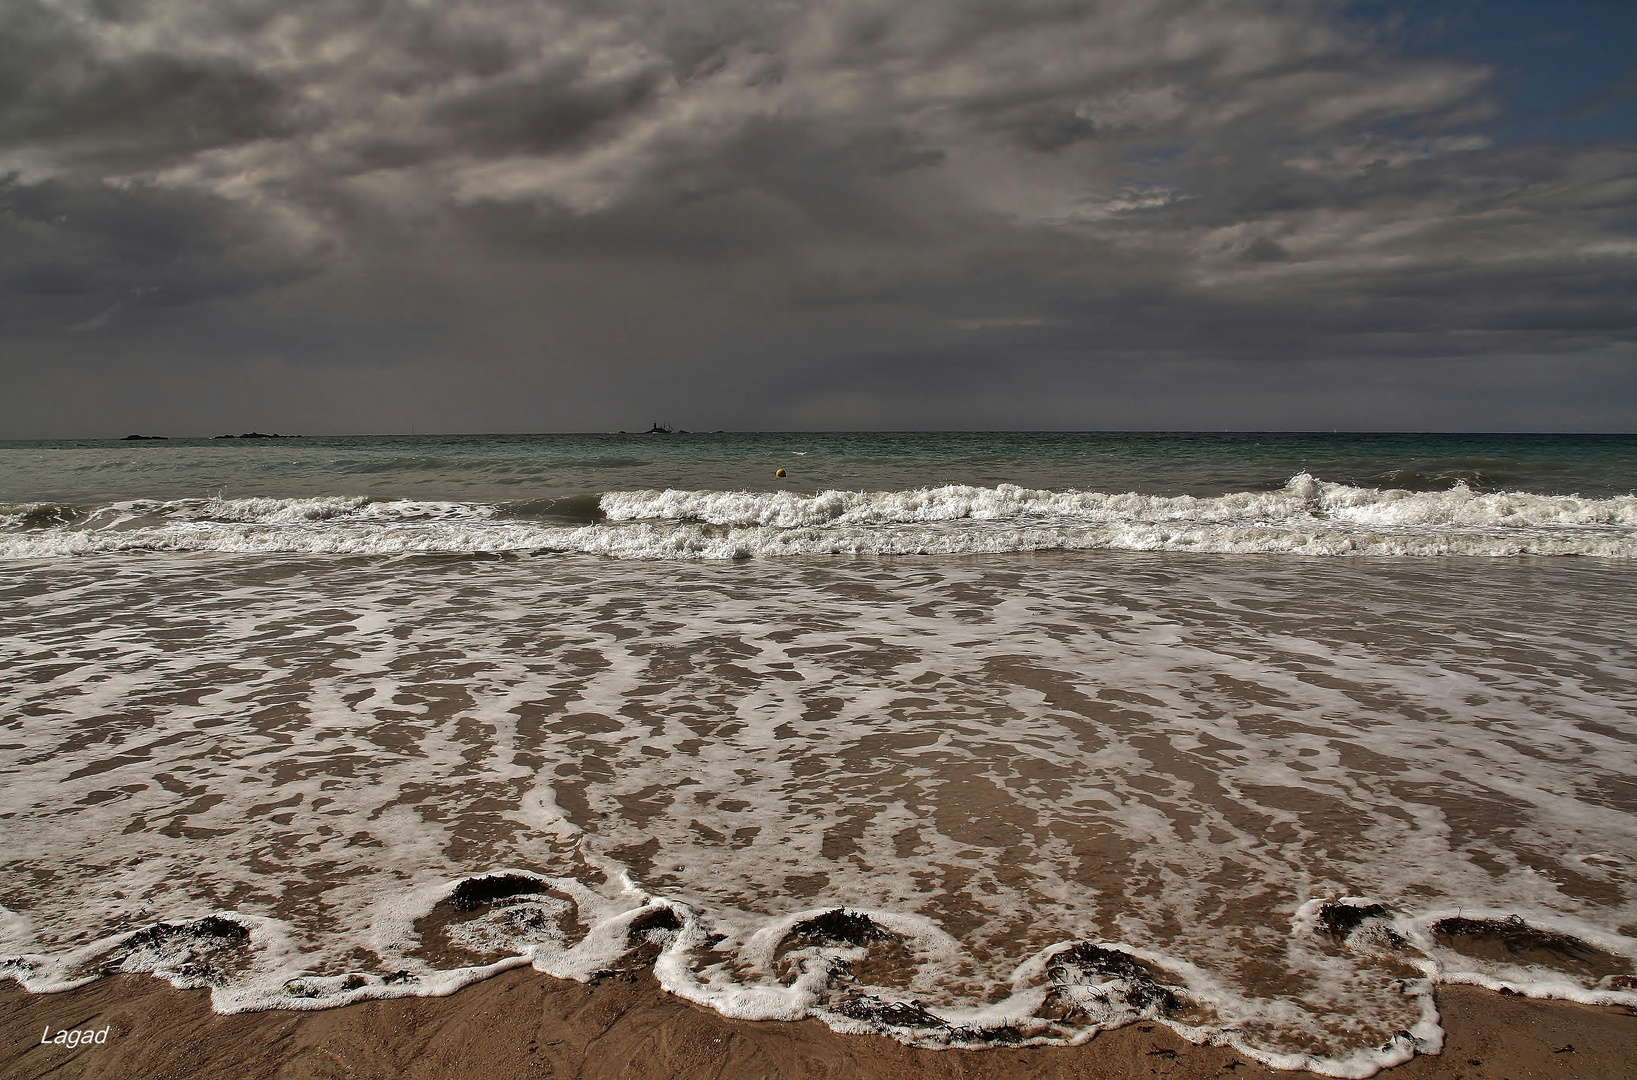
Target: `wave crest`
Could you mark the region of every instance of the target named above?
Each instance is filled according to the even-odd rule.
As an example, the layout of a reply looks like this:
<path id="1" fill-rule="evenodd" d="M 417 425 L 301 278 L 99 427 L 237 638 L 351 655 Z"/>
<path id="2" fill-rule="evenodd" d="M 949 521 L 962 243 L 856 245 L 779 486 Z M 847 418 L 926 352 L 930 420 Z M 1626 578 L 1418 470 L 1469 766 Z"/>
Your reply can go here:
<path id="1" fill-rule="evenodd" d="M 1056 524 L 1105 525 L 1147 523 L 1207 524 L 1260 523 L 1330 518 L 1375 525 L 1599 525 L 1637 528 L 1637 496 L 1602 500 L 1512 492 L 1477 494 L 1463 483 L 1435 492 L 1364 488 L 1325 482 L 1301 472 L 1277 492 L 1240 492 L 1208 497 L 1037 490 L 1002 484 L 993 488 L 954 485 L 906 491 L 864 492 L 825 491 L 810 495 L 790 492 L 658 491 L 614 492 L 603 496 L 601 508 L 609 521 L 674 520 L 725 526 L 792 528 L 837 525 L 888 525 L 962 521 L 1050 522 Z"/>
<path id="2" fill-rule="evenodd" d="M 1186 551 L 1228 554 L 1375 555 L 1576 555 L 1621 558 L 1637 557 L 1637 495 L 1600 499 L 1515 492 L 1478 493 L 1461 483 L 1441 491 L 1366 488 L 1324 481 L 1302 472 L 1280 489 L 1198 497 L 955 485 L 899 491 L 824 491 L 816 493 L 674 490 L 609 492 L 569 514 L 545 503 L 485 504 L 333 496 L 301 499 L 223 498 L 109 504 L 81 512 L 41 505 L 0 507 L 0 557 L 33 558 L 126 551 L 198 551 L 376 555 L 542 551 L 637 559 L 722 559 L 830 555 L 953 555 L 1058 550 Z"/>

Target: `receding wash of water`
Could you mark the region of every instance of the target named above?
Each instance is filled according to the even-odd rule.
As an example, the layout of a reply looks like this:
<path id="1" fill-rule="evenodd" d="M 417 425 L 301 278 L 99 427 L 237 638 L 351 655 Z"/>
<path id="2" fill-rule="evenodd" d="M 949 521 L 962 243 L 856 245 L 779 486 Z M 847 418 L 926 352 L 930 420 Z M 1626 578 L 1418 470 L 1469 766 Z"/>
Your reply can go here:
<path id="1" fill-rule="evenodd" d="M 209 992 L 217 1011 L 326 1008 L 364 999 L 442 993 L 519 965 L 578 980 L 618 965 L 649 965 L 667 991 L 732 1017 L 822 1022 L 934 1047 L 1070 1043 L 1140 1020 L 1286 1068 L 1361 1077 L 1443 1045 L 1434 988 L 1455 981 L 1513 993 L 1637 1007 L 1637 437 L 1587 435 L 680 434 L 0 443 L 0 971 L 38 992 L 136 971 Z"/>

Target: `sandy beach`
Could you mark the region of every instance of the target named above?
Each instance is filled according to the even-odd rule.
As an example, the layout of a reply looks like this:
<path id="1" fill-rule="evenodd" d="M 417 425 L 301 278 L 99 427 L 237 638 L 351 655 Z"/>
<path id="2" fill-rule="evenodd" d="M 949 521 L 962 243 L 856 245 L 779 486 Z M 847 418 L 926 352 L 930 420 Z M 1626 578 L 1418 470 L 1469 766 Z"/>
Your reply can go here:
<path id="1" fill-rule="evenodd" d="M 818 1022 L 760 1023 L 729 1020 L 663 993 L 646 970 L 625 972 L 586 986 L 520 969 L 443 998 L 407 998 L 308 1012 L 274 1011 L 227 1016 L 213 1014 L 206 993 L 178 991 L 151 977 L 116 976 L 65 994 L 29 995 L 11 983 L 0 989 L 0 1073 L 10 1080 L 41 1077 L 154 1078 L 526 1078 L 530 1077 L 851 1078 L 1118 1078 L 1295 1077 L 1261 1067 L 1226 1048 L 1192 1046 L 1161 1025 L 1139 1024 L 1101 1035 L 1084 1046 L 940 1051 L 910 1048 L 883 1037 L 837 1035 Z M 1530 999 L 1457 986 L 1441 988 L 1438 1001 L 1449 1038 L 1445 1050 L 1380 1074 L 1396 1080 L 1441 1077 L 1481 1080 L 1630 1078 L 1637 1055 L 1637 1013 Z M 39 1044 L 43 1030 L 110 1028 L 106 1044 L 73 1049 Z"/>

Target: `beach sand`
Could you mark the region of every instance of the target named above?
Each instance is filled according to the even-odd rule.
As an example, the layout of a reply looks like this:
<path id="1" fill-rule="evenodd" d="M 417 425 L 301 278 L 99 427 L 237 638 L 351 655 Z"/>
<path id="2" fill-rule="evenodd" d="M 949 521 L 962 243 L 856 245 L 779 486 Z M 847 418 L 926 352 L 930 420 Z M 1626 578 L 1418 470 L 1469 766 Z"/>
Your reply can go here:
<path id="1" fill-rule="evenodd" d="M 1085 1046 L 941 1051 L 911 1049 L 884 1037 L 838 1035 L 817 1022 L 759 1023 L 729 1020 L 662 992 L 646 968 L 586 984 L 557 980 L 520 968 L 443 998 L 403 998 L 319 1011 L 215 1015 L 205 992 L 177 990 L 148 976 L 119 975 L 64 994 L 30 995 L 12 983 L 0 988 L 0 1074 L 7 1078 L 63 1077 L 414 1078 L 781 1078 L 1074 1078 L 1300 1077 L 1265 1069 L 1224 1048 L 1191 1046 L 1161 1025 L 1142 1024 L 1106 1033 Z M 1487 1080 L 1550 1078 L 1627 1078 L 1637 1075 L 1637 1015 L 1625 1010 L 1534 1000 L 1452 985 L 1440 989 L 1438 1000 L 1449 1040 L 1442 1055 L 1421 1057 L 1384 1075 L 1394 1080 L 1435 1077 Z M 109 1027 L 107 1044 L 69 1049 L 39 1043 L 45 1030 Z"/>

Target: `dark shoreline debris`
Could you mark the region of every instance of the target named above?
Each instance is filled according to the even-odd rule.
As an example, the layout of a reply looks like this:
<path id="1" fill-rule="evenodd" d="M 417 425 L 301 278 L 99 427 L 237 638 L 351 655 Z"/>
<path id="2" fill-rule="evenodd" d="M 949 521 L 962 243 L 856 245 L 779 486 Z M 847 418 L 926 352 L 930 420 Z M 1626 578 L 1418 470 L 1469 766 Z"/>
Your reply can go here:
<path id="1" fill-rule="evenodd" d="M 130 950 L 152 947 L 159 947 L 176 938 L 203 938 L 223 940 L 243 940 L 249 937 L 249 930 L 240 923 L 213 915 L 184 923 L 157 923 L 135 932 L 122 943 L 121 947 Z"/>
<path id="2" fill-rule="evenodd" d="M 881 927 L 867 915 L 842 908 L 836 908 L 795 924 L 788 933 L 790 937 L 812 946 L 835 945 L 863 946 L 872 941 L 902 940 L 899 936 Z"/>
<path id="3" fill-rule="evenodd" d="M 206 956 L 217 957 L 220 947 L 241 945 L 249 939 L 251 930 L 236 921 L 214 915 L 210 915 L 186 922 L 174 923 L 158 922 L 133 932 L 101 963 L 101 974 L 108 975 L 119 971 L 132 955 L 148 950 L 163 952 L 178 943 L 184 951 L 180 957 L 172 951 L 168 962 L 182 961 L 174 968 L 174 974 L 197 985 L 220 986 L 227 979 L 227 972 L 221 967 L 202 958 Z"/>
<path id="4" fill-rule="evenodd" d="M 1498 942 L 1515 955 L 1534 949 L 1542 950 L 1579 963 L 1591 963 L 1602 953 L 1580 939 L 1560 932 L 1534 927 L 1516 914 L 1502 919 L 1478 919 L 1456 916 L 1438 920 L 1431 928 L 1435 936 L 1450 938 L 1483 938 Z"/>
<path id="5" fill-rule="evenodd" d="M 1151 1010 L 1161 1015 L 1182 1010 L 1183 1003 L 1178 989 L 1159 982 L 1147 964 L 1125 952 L 1085 942 L 1081 942 L 1054 955 L 1047 967 L 1048 978 L 1060 985 L 1082 982 L 1089 975 L 1105 980 L 1120 979 L 1125 985 L 1121 994 L 1126 1004 L 1140 1012 Z"/>
<path id="6" fill-rule="evenodd" d="M 927 1009 L 918 1001 L 885 1001 L 873 995 L 854 993 L 829 1008 L 833 1012 L 849 1018 L 894 1027 L 918 1029 L 947 1028 L 949 1023 Z"/>
<path id="7" fill-rule="evenodd" d="M 1013 1025 L 1004 1025 L 994 1028 L 981 1028 L 970 1026 L 949 1027 L 949 1041 L 962 1041 L 1006 1045 L 1016 1045 L 1026 1038 L 1025 1034 Z"/>
<path id="8" fill-rule="evenodd" d="M 176 974 L 190 981 L 214 986 L 222 984 L 225 980 L 225 974 L 217 967 L 209 963 L 200 961 L 187 961 L 177 967 Z"/>
<path id="9" fill-rule="evenodd" d="M 457 911 L 468 912 L 476 910 L 480 905 L 509 897 L 528 894 L 538 894 L 547 891 L 548 885 L 539 879 L 512 874 L 498 874 L 463 879 L 454 889 L 446 902 Z"/>
<path id="10" fill-rule="evenodd" d="M 1326 901 L 1318 910 L 1318 926 L 1321 931 L 1333 937 L 1345 939 L 1366 922 L 1372 919 L 1391 919 L 1391 911 L 1379 903 L 1357 905 Z"/>

